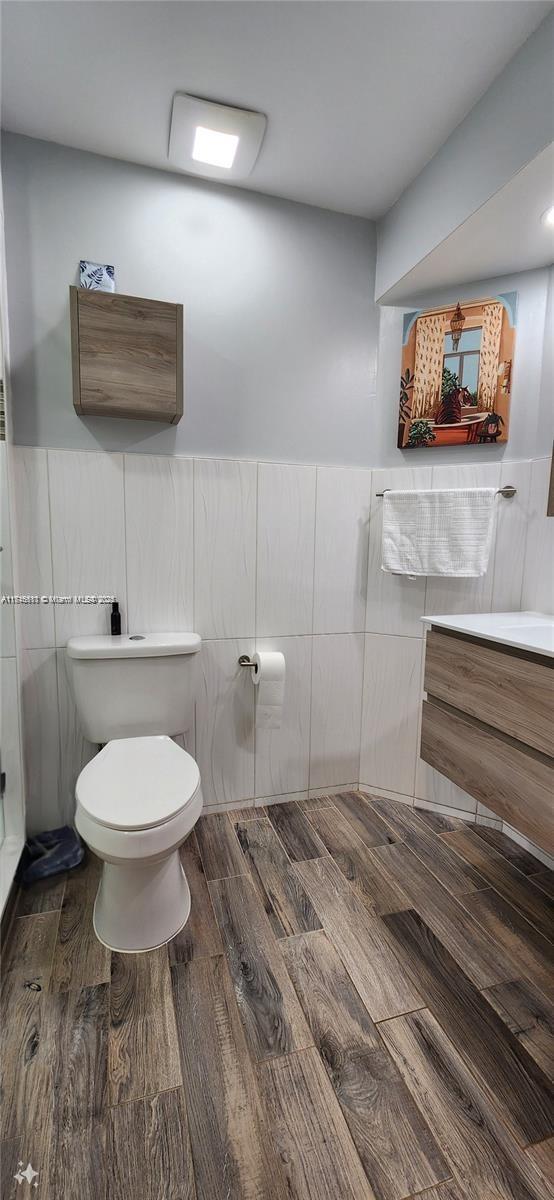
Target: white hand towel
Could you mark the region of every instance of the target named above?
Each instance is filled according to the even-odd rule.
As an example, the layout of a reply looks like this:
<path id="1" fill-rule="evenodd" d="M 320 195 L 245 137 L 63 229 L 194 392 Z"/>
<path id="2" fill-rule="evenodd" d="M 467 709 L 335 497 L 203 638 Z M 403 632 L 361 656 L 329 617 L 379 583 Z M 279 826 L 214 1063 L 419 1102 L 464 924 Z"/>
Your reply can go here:
<path id="1" fill-rule="evenodd" d="M 387 490 L 383 499 L 382 571 L 412 576 L 478 577 L 486 574 L 491 548 L 496 507 L 494 488 L 464 488 L 460 489 L 412 491 L 398 490 Z"/>

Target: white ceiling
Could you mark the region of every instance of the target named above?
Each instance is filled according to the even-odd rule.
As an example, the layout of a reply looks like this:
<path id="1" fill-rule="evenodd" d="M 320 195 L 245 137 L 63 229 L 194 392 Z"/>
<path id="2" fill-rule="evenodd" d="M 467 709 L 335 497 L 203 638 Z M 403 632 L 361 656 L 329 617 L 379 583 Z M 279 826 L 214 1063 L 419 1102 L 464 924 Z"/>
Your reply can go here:
<path id="1" fill-rule="evenodd" d="M 460 284 L 479 279 L 486 279 L 549 265 L 554 261 L 554 228 L 543 223 L 540 216 L 554 204 L 554 145 L 550 145 L 484 204 L 381 298 L 381 303 L 394 304 L 411 303 L 426 293 L 432 293 L 450 285 L 453 279 Z"/>
<path id="2" fill-rule="evenodd" d="M 168 170 L 167 149 L 172 96 L 177 90 L 265 112 L 268 117 L 268 132 L 253 174 L 239 186 L 374 219 L 383 214 L 430 159 L 553 5 L 535 0 L 376 0 L 327 0 L 264 0 L 211 0 L 76 2 L 6 0 L 2 6 L 2 125 L 9 130 Z"/>

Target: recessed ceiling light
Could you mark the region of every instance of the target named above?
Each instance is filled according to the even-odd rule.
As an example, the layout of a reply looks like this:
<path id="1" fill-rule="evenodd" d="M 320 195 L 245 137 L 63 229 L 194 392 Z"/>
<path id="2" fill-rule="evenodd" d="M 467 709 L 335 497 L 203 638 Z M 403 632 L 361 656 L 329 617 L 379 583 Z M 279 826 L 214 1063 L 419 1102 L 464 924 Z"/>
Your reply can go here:
<path id="1" fill-rule="evenodd" d="M 175 166 L 190 173 L 218 179 L 240 179 L 250 174 L 258 157 L 267 124 L 266 118 L 263 114 L 219 104 L 183 94 L 176 93 L 173 102 L 168 157 Z"/>
<path id="2" fill-rule="evenodd" d="M 232 167 L 239 142 L 239 135 L 224 133 L 199 125 L 196 129 L 192 153 L 193 159 L 198 162 L 228 169 Z"/>
<path id="3" fill-rule="evenodd" d="M 554 204 L 544 212 L 541 217 L 541 221 L 546 225 L 552 227 L 554 226 Z"/>

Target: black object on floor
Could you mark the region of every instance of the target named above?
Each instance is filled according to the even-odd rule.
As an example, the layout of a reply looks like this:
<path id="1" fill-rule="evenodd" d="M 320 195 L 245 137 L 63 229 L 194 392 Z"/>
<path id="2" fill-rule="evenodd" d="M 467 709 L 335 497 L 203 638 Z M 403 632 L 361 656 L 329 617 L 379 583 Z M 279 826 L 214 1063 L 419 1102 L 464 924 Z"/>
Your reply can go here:
<path id="1" fill-rule="evenodd" d="M 81 863 L 84 857 L 84 847 L 76 831 L 67 825 L 54 830 L 47 831 L 27 839 L 23 852 L 17 875 L 17 881 L 25 887 L 38 880 L 75 868 Z"/>

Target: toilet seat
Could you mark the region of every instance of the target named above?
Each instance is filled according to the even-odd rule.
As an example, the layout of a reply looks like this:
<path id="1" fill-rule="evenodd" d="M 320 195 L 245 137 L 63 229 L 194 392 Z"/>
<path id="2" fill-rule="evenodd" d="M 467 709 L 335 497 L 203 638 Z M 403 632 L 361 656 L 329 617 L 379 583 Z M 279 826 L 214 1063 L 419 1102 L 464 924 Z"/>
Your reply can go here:
<path id="1" fill-rule="evenodd" d="M 115 832 L 132 834 L 154 830 L 171 822 L 180 816 L 197 794 L 200 784 L 200 773 L 195 760 L 166 735 L 118 739 L 109 742 L 81 772 L 76 785 L 76 796 L 78 808 L 87 822 Z"/>
<path id="2" fill-rule="evenodd" d="M 76 786 L 75 827 L 87 846 L 104 863 L 94 908 L 93 924 L 97 936 L 108 948 L 124 953 L 143 952 L 164 944 L 178 933 L 188 919 L 191 903 L 190 890 L 180 856 L 180 849 L 202 813 L 203 801 L 199 769 L 194 759 L 165 734 L 110 741 L 80 773 Z"/>

